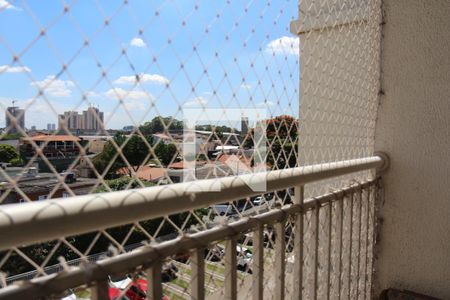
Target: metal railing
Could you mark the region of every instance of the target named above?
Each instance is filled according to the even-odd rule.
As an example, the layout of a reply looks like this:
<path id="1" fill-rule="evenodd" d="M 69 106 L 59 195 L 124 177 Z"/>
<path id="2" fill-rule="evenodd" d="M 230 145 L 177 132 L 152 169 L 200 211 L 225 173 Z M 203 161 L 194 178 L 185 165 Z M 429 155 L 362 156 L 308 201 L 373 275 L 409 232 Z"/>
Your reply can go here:
<path id="1" fill-rule="evenodd" d="M 85 284 L 91 287 L 91 299 L 108 299 L 108 276 L 121 275 L 140 270 L 148 277 L 147 298 L 152 299 L 161 299 L 163 292 L 161 277 L 162 262 L 168 257 L 184 251 L 191 251 L 191 299 L 205 299 L 205 271 L 204 250 L 212 242 L 225 241 L 224 298 L 236 299 L 238 294 L 237 277 L 237 236 L 253 231 L 252 288 L 253 299 L 264 299 L 264 287 L 264 227 L 271 225 L 275 234 L 274 253 L 275 262 L 272 276 L 274 283 L 273 295 L 275 299 L 283 299 L 287 296 L 293 299 L 328 299 L 334 296 L 351 299 L 370 298 L 375 218 L 375 206 L 380 188 L 378 179 L 352 184 L 348 187 L 311 199 L 303 199 L 303 188 L 305 184 L 365 170 L 379 169 L 387 165 L 386 158 L 379 156 L 268 172 L 264 174 L 268 191 L 272 191 L 295 187 L 293 203 L 272 209 L 267 212 L 192 234 L 186 234 L 170 241 L 147 245 L 131 251 L 93 263 L 88 263 L 66 269 L 59 273 L 36 278 L 19 285 L 13 284 L 0 290 L 0 299 L 33 299 L 58 294 L 68 289 Z M 188 188 L 194 183 L 184 183 L 142 189 L 74 197 L 69 200 L 60 199 L 0 207 L 0 250 L 8 249 L 67 236 L 185 211 L 259 194 L 248 187 L 244 175 L 196 182 L 196 192 L 190 192 Z M 288 219 L 293 219 L 294 248 L 290 252 L 286 246 L 285 224 Z M 218 183 L 221 187 L 221 192 L 208 192 L 210 185 Z"/>

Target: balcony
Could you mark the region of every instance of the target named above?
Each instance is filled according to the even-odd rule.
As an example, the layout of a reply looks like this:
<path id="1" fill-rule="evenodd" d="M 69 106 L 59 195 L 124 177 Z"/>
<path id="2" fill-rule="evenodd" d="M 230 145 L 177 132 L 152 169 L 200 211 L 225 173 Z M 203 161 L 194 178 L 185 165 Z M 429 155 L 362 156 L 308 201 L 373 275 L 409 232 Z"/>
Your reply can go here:
<path id="1" fill-rule="evenodd" d="M 59 2 L 44 9 L 32 1 L 0 1 L 0 101 L 7 122 L 0 136 L 0 299 L 300 299 L 446 299 L 450 297 L 449 221 L 449 96 L 450 64 L 448 52 L 450 11 L 447 1 L 395 0 L 309 0 L 221 2 L 134 1 Z M 61 116 L 77 114 L 96 126 L 76 128 L 58 120 Z M 25 153 L 19 151 L 18 141 L 26 142 Z"/>
<path id="2" fill-rule="evenodd" d="M 380 169 L 387 164 L 384 157 L 375 157 L 269 172 L 263 175 L 267 183 L 267 192 L 295 187 L 294 202 L 289 205 L 281 206 L 276 204 L 267 212 L 253 214 L 225 224 L 217 224 L 212 228 L 193 233 L 184 233 L 180 237 L 164 242 L 142 246 L 129 252 L 124 249 L 118 249 L 123 254 L 90 263 L 79 259 L 74 266 L 62 264 L 62 272 L 31 279 L 28 284 L 23 286 L 12 285 L 1 289 L 0 294 L 3 299 L 22 299 L 46 297 L 50 295 L 59 295 L 69 289 L 86 284 L 91 286 L 91 298 L 96 299 L 108 299 L 109 278 L 139 273 L 148 280 L 148 294 L 153 300 L 163 297 L 162 268 L 164 262 L 180 253 L 190 252 L 190 261 L 185 265 L 190 271 L 190 287 L 186 293 L 195 299 L 205 299 L 205 250 L 211 245 L 223 240 L 224 248 L 224 298 L 233 299 L 238 295 L 238 281 L 248 286 L 246 291 L 239 291 L 240 296 L 247 292 L 259 299 L 263 298 L 265 284 L 273 286 L 271 292 L 274 298 L 281 299 L 286 296 L 298 298 L 304 289 L 306 297 L 321 297 L 332 294 L 353 297 L 370 295 L 375 224 L 375 208 L 381 193 L 380 178 L 363 182 L 311 199 L 303 199 L 303 189 L 306 184 L 347 174 L 376 168 Z M 0 221 L 1 249 L 14 249 L 15 245 L 33 244 L 39 241 L 50 240 L 58 236 L 73 236 L 103 228 L 107 228 L 184 212 L 233 200 L 257 195 L 246 183 L 242 176 L 200 181 L 195 184 L 200 192 L 188 192 L 193 183 L 183 183 L 137 190 L 77 197 L 69 201 L 62 199 L 3 207 Z M 239 239 L 250 231 L 252 235 L 252 257 L 245 269 L 238 271 L 240 255 L 237 249 L 246 246 Z M 311 270 L 305 253 L 306 244 L 313 243 Z M 273 241 L 265 245 L 264 233 L 271 229 Z M 218 183 L 221 187 L 221 192 L 205 192 Z M 274 258 L 274 266 L 267 264 L 267 256 Z M 5 279 L 11 281 L 27 278 L 22 276 Z M 286 238 L 289 223 L 292 231 Z M 49 272 L 48 268 L 36 272 Z"/>

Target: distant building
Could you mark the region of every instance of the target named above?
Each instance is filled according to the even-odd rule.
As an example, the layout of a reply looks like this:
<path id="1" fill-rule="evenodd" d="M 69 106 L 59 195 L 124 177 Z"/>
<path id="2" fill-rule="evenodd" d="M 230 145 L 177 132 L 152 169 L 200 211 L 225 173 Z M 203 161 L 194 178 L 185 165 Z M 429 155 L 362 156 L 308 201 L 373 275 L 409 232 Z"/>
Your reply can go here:
<path id="1" fill-rule="evenodd" d="M 146 165 L 148 166 L 140 166 L 136 172 L 135 171 L 135 176 L 142 180 L 148 181 L 151 182 L 158 183 L 165 179 L 167 179 L 167 169 L 163 168 L 153 167 Z M 118 170 L 117 173 L 123 176 L 124 175 L 129 175 L 129 170 L 125 167 Z"/>
<path id="2" fill-rule="evenodd" d="M 161 133 L 156 133 L 152 135 L 153 138 L 155 143 L 161 141 L 162 143 L 166 143 L 166 144 L 170 143 L 173 139 L 169 136 L 167 134 Z"/>
<path id="3" fill-rule="evenodd" d="M 131 125 L 127 125 L 129 126 L 125 126 L 123 127 L 123 131 L 128 132 L 130 132 L 134 130 L 135 128 L 135 126 Z"/>
<path id="4" fill-rule="evenodd" d="M 52 173 L 42 173 L 38 172 L 36 167 L 23 168 L 13 167 L 7 167 L 3 172 L 14 178 L 20 176 L 18 181 L 13 186 L 7 179 L 0 175 L 0 194 L 5 195 L 1 204 L 17 203 L 26 202 L 26 197 L 32 201 L 40 201 L 52 198 L 66 198 L 71 196 L 64 186 L 61 185 L 57 179 L 56 175 Z M 98 179 L 82 178 L 77 178 L 74 180 L 65 180 L 68 188 L 76 195 L 85 195 L 91 193 L 95 187 Z M 63 176 L 65 174 L 59 174 Z"/>
<path id="5" fill-rule="evenodd" d="M 95 158 L 96 154 L 92 154 L 90 155 L 80 155 L 78 164 L 75 169 L 74 171 L 77 175 L 79 177 L 87 178 L 91 178 L 95 177 L 95 175 L 94 171 L 91 166 L 92 166 L 92 160 Z"/>
<path id="6" fill-rule="evenodd" d="M 34 125 L 32 126 L 31 127 L 31 131 L 36 131 L 36 126 Z"/>
<path id="7" fill-rule="evenodd" d="M 200 161 L 192 162 L 187 165 L 182 162 L 175 162 L 169 165 L 167 169 L 167 175 L 173 183 L 185 182 L 192 181 L 200 179 L 209 179 L 230 176 L 234 175 L 233 170 L 229 166 L 222 163 L 218 161 L 215 163 L 208 163 L 204 161 Z"/>
<path id="8" fill-rule="evenodd" d="M 249 121 L 248 117 L 242 117 L 241 120 L 241 136 L 246 136 L 248 132 L 249 122 Z"/>
<path id="9" fill-rule="evenodd" d="M 75 136 L 69 135 L 37 135 L 37 136 L 22 138 L 21 141 L 21 150 L 24 154 L 26 158 L 30 158 L 34 156 L 36 152 L 36 148 L 33 146 L 33 142 L 39 147 L 40 147 L 44 156 L 48 158 L 69 158 L 78 156 L 80 152 L 80 149 L 76 143 L 81 141 L 81 139 Z"/>
<path id="10" fill-rule="evenodd" d="M 48 123 L 47 126 L 47 131 L 55 131 L 56 129 L 56 125 L 53 123 Z"/>
<path id="11" fill-rule="evenodd" d="M 83 111 L 84 123 L 84 128 L 80 128 L 82 129 L 93 130 L 98 130 L 103 129 L 104 116 L 104 112 L 100 112 L 98 108 L 90 107 L 89 107 L 87 111 Z"/>
<path id="12" fill-rule="evenodd" d="M 68 111 L 61 115 L 59 115 L 59 128 L 61 129 L 66 128 L 72 131 L 82 130 L 93 131 L 100 131 L 104 129 L 104 113 L 97 108 L 93 107 L 89 107 L 86 111 L 79 113 L 75 111 Z"/>
<path id="13" fill-rule="evenodd" d="M 10 133 L 17 133 L 19 132 L 19 128 L 23 130 L 24 130 L 25 126 L 25 111 L 15 106 L 11 106 L 13 107 L 8 107 L 5 113 L 6 125 L 9 134 Z"/>

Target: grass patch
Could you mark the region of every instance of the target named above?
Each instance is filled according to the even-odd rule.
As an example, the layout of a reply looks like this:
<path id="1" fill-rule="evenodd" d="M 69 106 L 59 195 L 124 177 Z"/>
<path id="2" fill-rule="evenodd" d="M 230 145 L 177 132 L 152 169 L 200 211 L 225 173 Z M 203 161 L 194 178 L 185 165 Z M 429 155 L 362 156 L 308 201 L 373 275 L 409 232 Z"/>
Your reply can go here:
<path id="1" fill-rule="evenodd" d="M 180 287 L 181 290 L 189 290 L 190 286 L 190 284 L 186 281 L 180 278 L 173 279 L 170 283 L 179 287 Z"/>
<path id="2" fill-rule="evenodd" d="M 184 300 L 186 299 L 182 297 L 177 294 L 176 294 L 168 289 L 164 288 L 163 291 L 164 295 L 168 296 L 171 300 Z"/>
<path id="3" fill-rule="evenodd" d="M 225 272 L 225 267 L 224 267 L 219 264 L 215 264 L 208 262 L 205 261 L 205 265 L 208 270 L 210 271 L 218 274 L 224 276 Z"/>
<path id="4" fill-rule="evenodd" d="M 91 299 L 91 292 L 89 288 L 81 287 L 76 287 L 78 288 L 74 288 L 73 291 L 77 298 Z"/>

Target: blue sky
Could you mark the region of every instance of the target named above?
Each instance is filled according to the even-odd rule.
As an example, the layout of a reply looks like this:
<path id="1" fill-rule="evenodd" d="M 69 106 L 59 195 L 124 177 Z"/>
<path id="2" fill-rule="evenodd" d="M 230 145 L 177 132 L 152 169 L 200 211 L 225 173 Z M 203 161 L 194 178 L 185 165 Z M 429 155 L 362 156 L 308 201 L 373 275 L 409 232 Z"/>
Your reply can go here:
<path id="1" fill-rule="evenodd" d="M 98 106 L 105 114 L 108 128 L 121 128 L 126 125 L 139 124 L 158 115 L 171 115 L 181 119 L 183 107 L 234 108 L 268 108 L 269 115 L 298 114 L 298 40 L 288 32 L 289 22 L 297 16 L 297 0 L 260 1 L 192 1 L 188 0 L 168 1 L 129 0 L 127 4 L 122 1 L 109 0 L 101 1 L 0 1 L 0 113 L 15 100 L 20 107 L 27 107 L 25 127 L 45 128 L 47 123 L 56 123 L 58 113 L 69 110 L 81 110 L 90 105 Z M 0 116 L 0 126 L 4 126 L 4 118 Z"/>

